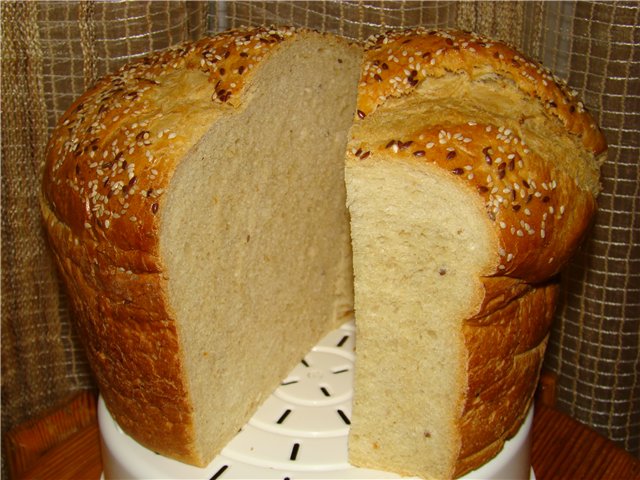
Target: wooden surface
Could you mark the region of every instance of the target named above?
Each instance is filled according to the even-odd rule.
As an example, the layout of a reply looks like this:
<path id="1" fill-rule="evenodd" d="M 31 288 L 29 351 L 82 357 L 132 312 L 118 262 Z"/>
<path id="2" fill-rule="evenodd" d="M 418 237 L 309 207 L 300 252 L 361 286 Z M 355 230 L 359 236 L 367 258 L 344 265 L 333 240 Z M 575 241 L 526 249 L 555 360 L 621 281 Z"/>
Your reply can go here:
<path id="1" fill-rule="evenodd" d="M 3 446 L 6 456 L 6 464 L 10 479 L 31 478 L 54 479 L 58 480 L 69 479 L 99 478 L 101 471 L 101 461 L 99 449 L 99 434 L 97 424 L 97 397 L 94 392 L 85 391 L 70 398 L 60 407 L 36 419 L 31 420 L 8 432 L 3 439 Z"/>
<path id="2" fill-rule="evenodd" d="M 99 480 L 102 470 L 98 428 L 96 416 L 95 395 L 85 392 L 70 402 L 60 410 L 39 420 L 35 420 L 10 432 L 4 441 L 11 479 L 45 479 L 64 480 L 68 479 Z M 563 479 L 572 480 L 640 480 L 640 461 L 615 445 L 610 441 L 546 404 L 553 396 L 553 390 L 548 390 L 537 403 L 533 425 L 532 464 L 537 480 Z M 75 419 L 75 425 L 69 419 Z"/>
<path id="3" fill-rule="evenodd" d="M 640 460 L 617 447 L 606 438 L 587 428 L 568 416 L 554 409 L 539 403 L 536 407 L 533 425 L 532 463 L 537 480 L 556 479 L 565 479 L 586 480 L 590 479 L 631 480 L 640 479 Z"/>

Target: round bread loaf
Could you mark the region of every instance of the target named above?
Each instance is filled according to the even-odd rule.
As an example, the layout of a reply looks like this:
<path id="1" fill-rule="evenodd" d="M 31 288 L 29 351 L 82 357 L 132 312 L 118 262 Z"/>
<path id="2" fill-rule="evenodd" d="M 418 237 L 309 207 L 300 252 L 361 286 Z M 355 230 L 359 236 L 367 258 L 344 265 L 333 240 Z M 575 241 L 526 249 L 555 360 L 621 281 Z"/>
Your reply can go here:
<path id="1" fill-rule="evenodd" d="M 357 114 L 351 130 L 346 163 L 346 180 L 353 250 L 357 352 L 354 401 L 349 448 L 352 464 L 430 478 L 452 478 L 478 467 L 499 452 L 507 438 L 516 433 L 529 408 L 538 378 L 557 295 L 557 274 L 577 248 L 592 218 L 599 186 L 599 168 L 606 146 L 604 137 L 580 101 L 548 71 L 508 46 L 466 32 L 416 30 L 377 35 L 368 41 L 359 89 Z"/>
<path id="2" fill-rule="evenodd" d="M 370 39 L 365 52 L 334 37 L 301 30 L 263 28 L 228 32 L 151 55 L 101 80 L 71 106 L 54 131 L 48 149 L 41 202 L 50 240 L 73 306 L 81 336 L 107 406 L 121 427 L 147 448 L 186 462 L 204 466 L 231 439 L 260 403 L 318 339 L 352 311 L 354 278 L 357 337 L 356 376 L 349 458 L 353 464 L 431 478 L 453 478 L 477 467 L 499 452 L 505 440 L 516 432 L 530 405 L 538 377 L 557 294 L 557 274 L 581 242 L 594 211 L 606 141 L 579 99 L 545 69 L 503 44 L 467 33 L 418 30 L 394 32 Z"/>
<path id="3" fill-rule="evenodd" d="M 343 172 L 345 145 L 355 106 L 361 50 L 331 36 L 285 28 L 231 31 L 158 53 L 128 65 L 100 81 L 73 104 L 59 121 L 48 147 L 41 204 L 48 232 L 102 396 L 117 423 L 136 440 L 154 451 L 195 465 L 206 465 L 249 419 L 252 413 L 325 332 L 339 325 L 352 307 L 352 275 Z"/>

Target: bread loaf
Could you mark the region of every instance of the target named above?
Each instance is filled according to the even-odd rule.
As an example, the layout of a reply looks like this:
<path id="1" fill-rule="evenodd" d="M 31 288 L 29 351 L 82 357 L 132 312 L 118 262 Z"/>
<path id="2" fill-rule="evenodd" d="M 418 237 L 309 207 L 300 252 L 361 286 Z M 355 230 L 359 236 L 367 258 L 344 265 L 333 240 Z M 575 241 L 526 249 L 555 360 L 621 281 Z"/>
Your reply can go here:
<path id="1" fill-rule="evenodd" d="M 148 448 L 185 462 L 204 466 L 230 440 L 258 406 L 320 337 L 346 319 L 353 307 L 354 275 L 357 336 L 355 392 L 349 453 L 352 464 L 430 478 L 452 478 L 478 466 L 496 454 L 526 414 L 537 380 L 557 294 L 557 274 L 583 237 L 595 207 L 599 165 L 607 145 L 582 103 L 547 71 L 505 45 L 465 33 L 412 30 L 374 37 L 363 50 L 331 36 L 296 29 L 258 29 L 232 31 L 151 55 L 103 79 L 73 104 L 57 125 L 48 148 L 41 201 L 49 237 L 77 319 L 78 328 L 106 404 L 122 429 Z"/>
<path id="2" fill-rule="evenodd" d="M 106 404 L 121 428 L 149 449 L 192 464 L 206 465 L 246 422 L 254 410 L 326 331 L 338 326 L 352 307 L 352 274 L 343 172 L 346 137 L 354 112 L 361 50 L 333 37 L 285 28 L 234 31 L 151 55 L 98 82 L 69 108 L 53 133 L 45 168 L 42 207 L 53 249 L 78 319 L 79 331 Z"/>
<path id="3" fill-rule="evenodd" d="M 346 164 L 346 181 L 353 250 L 357 350 L 352 421 L 349 443 L 350 461 L 356 465 L 439 479 L 462 475 L 492 458 L 518 429 L 530 405 L 539 374 L 557 294 L 557 274 L 578 245 L 592 217 L 599 186 L 598 170 L 607 144 L 582 103 L 547 71 L 507 46 L 467 33 L 418 30 L 392 33 L 372 38 L 366 47 L 356 119 L 350 133 Z"/>

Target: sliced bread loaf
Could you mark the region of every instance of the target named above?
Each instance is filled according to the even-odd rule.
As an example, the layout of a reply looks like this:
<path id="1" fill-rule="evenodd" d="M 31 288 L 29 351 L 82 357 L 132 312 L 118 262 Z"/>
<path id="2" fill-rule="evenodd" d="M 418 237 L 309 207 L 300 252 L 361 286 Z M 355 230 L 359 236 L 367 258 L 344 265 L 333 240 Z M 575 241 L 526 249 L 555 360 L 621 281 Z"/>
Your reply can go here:
<path id="1" fill-rule="evenodd" d="M 79 330 L 107 407 L 122 428 L 142 444 L 169 457 L 204 466 L 235 435 L 262 401 L 324 333 L 340 324 L 352 307 L 352 269 L 343 173 L 346 136 L 354 114 L 361 50 L 333 37 L 292 29 L 233 31 L 152 55 L 98 82 L 69 108 L 51 137 L 44 177 L 42 207 L 52 245 L 77 316 Z"/>
<path id="2" fill-rule="evenodd" d="M 346 180 L 353 249 L 357 351 L 353 412 L 349 448 L 352 464 L 430 478 L 452 478 L 479 466 L 499 452 L 505 440 L 516 432 L 530 405 L 541 365 L 557 292 L 556 274 L 575 250 L 590 223 L 599 186 L 598 169 L 606 142 L 583 105 L 545 70 L 507 46 L 467 33 L 417 30 L 378 36 L 367 44 L 358 100 L 358 114 L 351 130 L 346 165 Z"/>
<path id="3" fill-rule="evenodd" d="M 349 450 L 353 464 L 425 477 L 450 478 L 477 467 L 496 454 L 527 413 L 540 368 L 557 293 L 556 274 L 577 247 L 594 211 L 604 138 L 580 102 L 542 68 L 505 45 L 460 32 L 403 31 L 374 38 L 367 46 L 363 67 L 361 50 L 329 35 L 283 28 L 232 31 L 155 54 L 97 82 L 60 120 L 48 148 L 41 202 L 50 240 L 78 320 L 78 327 L 106 404 L 121 428 L 149 449 L 192 464 L 205 465 L 226 444 L 285 375 L 323 334 L 343 322 L 353 307 L 354 270 L 357 337 L 355 393 Z"/>

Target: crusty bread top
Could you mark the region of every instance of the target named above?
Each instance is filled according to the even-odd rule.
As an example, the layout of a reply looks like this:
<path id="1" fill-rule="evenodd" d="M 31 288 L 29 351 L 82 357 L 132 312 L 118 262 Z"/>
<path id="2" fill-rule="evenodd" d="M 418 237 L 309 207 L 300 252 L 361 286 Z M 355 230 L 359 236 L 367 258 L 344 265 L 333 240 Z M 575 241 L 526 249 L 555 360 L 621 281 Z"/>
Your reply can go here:
<path id="1" fill-rule="evenodd" d="M 495 272 L 486 272 L 515 277 L 532 283 L 551 277 L 564 265 L 580 240 L 595 207 L 594 198 L 576 187 L 575 182 L 560 170 L 549 165 L 508 129 L 470 122 L 464 125 L 451 128 L 431 127 L 402 138 L 390 139 L 385 143 L 370 145 L 364 143 L 348 152 L 349 161 L 365 160 L 370 156 L 382 155 L 406 162 L 433 163 L 450 172 L 452 176 L 466 183 L 478 193 L 484 202 L 489 219 L 494 223 L 501 244 L 499 249 L 500 261 Z"/>
<path id="2" fill-rule="evenodd" d="M 544 281 L 557 273 L 573 253 L 585 232 L 595 209 L 595 196 L 599 190 L 598 157 L 607 149 L 604 136 L 582 104 L 568 88 L 537 63 L 526 59 L 511 47 L 469 33 L 418 29 L 392 32 L 373 37 L 368 42 L 359 90 L 358 105 L 347 161 L 358 161 L 381 156 L 404 161 L 436 164 L 477 192 L 496 231 L 499 259 L 490 275 L 504 275 L 530 282 Z M 470 99 L 449 89 L 463 86 L 471 91 L 489 84 L 504 97 L 499 101 L 484 97 Z M 529 113 L 534 117 L 523 119 L 519 107 L 525 105 L 535 105 Z M 463 102 L 478 102 L 468 106 Z"/>
<path id="3" fill-rule="evenodd" d="M 287 335 L 310 342 L 343 305 L 335 305 L 333 295 L 344 294 L 344 302 L 351 303 L 348 285 L 341 289 L 331 283 L 343 272 L 347 285 L 351 266 L 345 259 L 344 268 L 334 259 L 348 254 L 348 237 L 343 194 L 334 188 L 343 184 L 339 165 L 355 98 L 360 48 L 348 48 L 348 42 L 305 30 L 260 28 L 233 31 L 159 52 L 128 65 L 99 81 L 70 107 L 60 120 L 49 143 L 40 200 L 53 251 L 69 291 L 81 337 L 109 411 L 126 432 L 149 449 L 197 465 L 206 465 L 215 445 L 238 430 L 237 420 L 256 404 L 267 382 L 278 382 L 280 374 L 310 346 L 295 340 L 279 353 L 269 374 L 256 374 L 255 391 L 226 416 L 230 422 L 214 422 L 202 415 L 204 398 L 217 405 L 217 400 L 203 391 L 206 383 L 190 382 L 203 371 L 233 380 L 225 365 L 237 364 L 224 348 L 247 354 L 229 343 L 229 328 L 238 339 L 251 330 L 249 344 L 265 340 L 260 325 L 279 317 L 263 313 L 253 317 L 238 312 L 247 311 L 264 300 L 275 311 L 286 302 L 293 310 L 273 324 L 282 330 L 296 322 Z M 323 275 L 308 302 L 287 301 L 303 297 L 285 286 L 290 276 L 282 272 L 303 271 L 311 277 Z M 319 245 L 312 263 L 290 262 L 291 250 L 284 249 L 282 257 L 261 255 L 263 251 L 280 253 L 271 239 L 277 238 L 289 245 Z M 212 227 L 226 221 L 225 213 L 254 205 L 266 190 L 263 209 L 249 209 L 241 220 L 265 219 L 264 224 L 240 222 L 220 235 Z M 276 224 L 285 224 L 304 212 L 300 237 L 283 228 L 274 238 L 271 212 L 278 212 Z M 329 162 L 315 179 L 312 191 L 298 188 L 297 179 L 319 166 L 318 159 Z M 320 209 L 290 208 L 284 197 L 308 206 L 331 189 L 334 198 Z M 286 97 L 310 101 L 286 118 L 282 113 L 294 100 L 272 105 Z M 216 192 L 228 191 L 235 207 L 215 209 Z M 222 389 L 231 400 L 252 381 L 245 379 L 238 389 Z M 312 234 L 336 223 L 341 227 L 319 239 Z M 338 99 L 327 108 L 308 108 L 326 100 L 330 93 Z M 224 255 L 212 254 L 212 247 L 229 242 Z M 315 92 L 312 87 L 331 78 L 324 90 Z M 171 233 L 186 241 L 175 249 Z M 276 164 L 287 149 L 297 153 Z M 276 297 L 268 296 L 275 276 Z M 312 317 L 314 327 L 298 327 Z M 206 439 L 206 432 L 218 429 L 220 433 Z M 242 242 L 235 242 L 232 231 L 241 234 Z M 174 268 L 184 258 L 187 269 Z M 287 118 L 270 130 L 274 119 Z M 189 227 L 180 230 L 176 217 Z M 298 269 L 281 268 L 286 261 Z M 231 292 L 222 302 L 219 292 Z M 189 265 L 200 271 L 190 276 Z M 199 260 L 207 255 L 207 269 Z M 237 184 L 250 176 L 253 182 Z M 198 334 L 203 342 L 192 341 Z M 301 122 L 299 133 L 293 130 Z"/>
<path id="4" fill-rule="evenodd" d="M 361 119 L 372 113 L 390 97 L 397 97 L 407 94 L 428 77 L 440 77 L 449 72 L 465 71 L 471 78 L 490 72 L 508 78 L 514 82 L 521 91 L 541 102 L 550 114 L 563 123 L 568 131 L 581 137 L 585 147 L 597 155 L 606 150 L 606 140 L 591 116 L 586 110 L 583 103 L 576 97 L 577 92 L 571 90 L 548 70 L 536 62 L 526 58 L 508 45 L 467 32 L 455 31 L 430 31 L 422 29 L 390 32 L 372 37 L 368 40 L 366 58 L 363 71 L 358 102 L 358 115 Z"/>
<path id="5" fill-rule="evenodd" d="M 204 132 L 215 118 L 231 107 L 237 107 L 241 92 L 249 84 L 255 66 L 282 41 L 296 33 L 305 33 L 291 28 L 258 28 L 250 30 L 235 30 L 196 42 L 183 44 L 127 65 L 117 72 L 102 79 L 75 102 L 62 117 L 52 135 L 47 154 L 43 185 L 44 201 L 60 220 L 72 230 L 76 238 L 108 244 L 112 255 L 117 255 L 112 247 L 122 252 L 135 251 L 136 255 L 115 263 L 135 263 L 131 269 L 156 270 L 158 213 L 162 209 L 163 195 L 177 163 Z M 186 123 L 190 128 L 176 128 Z"/>

